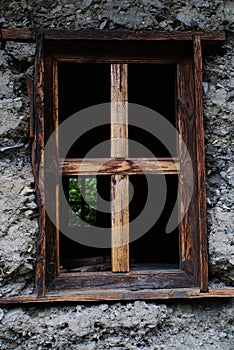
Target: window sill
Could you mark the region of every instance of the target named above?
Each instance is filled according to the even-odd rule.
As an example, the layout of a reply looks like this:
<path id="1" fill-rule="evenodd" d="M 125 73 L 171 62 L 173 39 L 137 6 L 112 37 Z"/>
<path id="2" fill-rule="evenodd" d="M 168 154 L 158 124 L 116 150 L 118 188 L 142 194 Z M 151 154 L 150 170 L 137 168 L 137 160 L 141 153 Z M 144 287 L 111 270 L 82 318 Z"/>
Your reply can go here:
<path id="1" fill-rule="evenodd" d="M 4 297 L 0 298 L 0 305 L 17 304 L 51 303 L 72 302 L 90 302 L 115 301 L 152 300 L 183 299 L 193 299 L 216 298 L 234 298 L 234 288 L 211 289 L 206 293 L 201 293 L 198 288 L 181 288 L 179 289 L 159 289 L 153 290 L 147 289 L 139 291 L 136 291 L 121 289 L 100 290 L 86 289 L 78 291 L 72 291 L 65 293 L 48 292 L 44 298 L 39 298 L 35 295 L 20 296 Z"/>
<path id="2" fill-rule="evenodd" d="M 60 293 L 72 290 L 81 292 L 84 290 L 92 288 L 93 291 L 97 291 L 103 290 L 107 291 L 120 290 L 136 291 L 161 289 L 176 288 L 189 288 L 197 286 L 192 278 L 179 268 L 175 268 L 165 270 L 163 269 L 152 270 L 144 269 L 146 270 L 131 271 L 127 273 L 114 273 L 110 271 L 104 272 L 93 272 L 71 273 L 62 273 L 49 284 L 48 292 L 60 292 Z"/>

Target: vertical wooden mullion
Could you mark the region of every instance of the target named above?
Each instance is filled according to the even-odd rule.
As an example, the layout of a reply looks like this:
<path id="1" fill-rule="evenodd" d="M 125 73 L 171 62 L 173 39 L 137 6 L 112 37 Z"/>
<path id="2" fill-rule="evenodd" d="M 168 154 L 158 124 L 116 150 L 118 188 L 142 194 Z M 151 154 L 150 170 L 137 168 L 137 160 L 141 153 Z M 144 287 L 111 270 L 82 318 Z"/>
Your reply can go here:
<path id="1" fill-rule="evenodd" d="M 45 293 L 46 256 L 46 244 L 45 221 L 45 210 L 44 187 L 44 37 L 42 34 L 38 34 L 36 40 L 36 54 L 35 65 L 34 88 L 34 108 L 35 128 L 35 132 L 33 150 L 35 150 L 35 165 L 33 163 L 35 180 L 35 186 L 39 215 L 39 227 L 38 240 L 36 264 L 36 292 L 38 297 L 44 297 Z"/>
<path id="2" fill-rule="evenodd" d="M 207 292 L 208 288 L 208 263 L 207 240 L 206 213 L 206 186 L 205 163 L 205 156 L 204 133 L 203 108 L 202 83 L 202 54 L 201 37 L 198 35 L 194 35 L 193 39 L 194 57 L 194 64 L 195 86 L 195 115 L 196 127 L 197 153 L 198 179 L 198 197 L 199 225 L 200 251 L 200 287 L 202 292 Z"/>
<path id="3" fill-rule="evenodd" d="M 111 176 L 112 221 L 112 272 L 129 272 L 129 204 L 128 187 L 129 179 L 128 175 L 120 175 L 116 174 Z M 128 113 L 127 106 L 128 92 L 127 69 L 127 64 L 111 64 L 111 157 L 118 158 L 124 158 L 128 157 Z"/>

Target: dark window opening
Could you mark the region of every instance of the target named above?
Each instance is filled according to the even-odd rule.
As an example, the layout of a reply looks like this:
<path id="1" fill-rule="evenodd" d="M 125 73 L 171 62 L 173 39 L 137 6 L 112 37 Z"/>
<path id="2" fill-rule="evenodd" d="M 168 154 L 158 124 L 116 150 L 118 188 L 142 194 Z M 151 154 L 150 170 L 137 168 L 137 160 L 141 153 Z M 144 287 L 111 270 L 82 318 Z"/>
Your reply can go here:
<path id="1" fill-rule="evenodd" d="M 130 261 L 132 264 L 132 268 L 141 266 L 141 268 L 145 267 L 146 269 L 150 267 L 150 265 L 155 267 L 157 266 L 161 267 L 170 265 L 175 267 L 179 267 L 179 230 L 177 226 L 172 233 L 166 233 L 166 226 L 176 202 L 178 185 L 178 177 L 171 175 L 166 177 L 167 195 L 164 207 L 158 219 L 150 229 L 141 237 L 130 244 Z M 146 177 L 143 175 L 131 176 L 129 177 L 134 189 L 134 195 L 130 204 L 129 212 L 130 216 L 130 239 L 134 236 L 134 232 L 131 232 L 131 221 L 141 214 L 147 200 L 147 195 L 149 190 L 155 192 L 155 209 L 158 205 L 160 200 L 160 188 L 162 180 L 162 176 L 158 175 L 148 175 L 153 188 L 149 188 Z"/>
<path id="2" fill-rule="evenodd" d="M 74 63 L 59 63 L 58 66 L 59 113 L 59 124 L 75 113 L 89 107 L 99 104 L 110 102 L 110 64 Z M 67 154 L 67 158 L 82 158 L 94 147 L 100 143 L 110 139 L 110 113 L 107 113 L 104 117 L 102 114 L 102 120 L 106 123 L 90 130 L 81 136 L 73 145 Z M 97 157 L 110 157 L 110 150 L 102 148 Z M 83 123 L 81 119 L 79 123 Z M 97 120 L 99 117 L 97 114 Z"/>
<path id="3" fill-rule="evenodd" d="M 65 220 L 67 226 L 75 232 L 88 233 L 90 226 L 104 227 L 110 230 L 110 213 L 103 212 L 100 208 L 98 197 L 98 195 L 103 199 L 108 202 L 110 201 L 110 176 L 99 176 L 95 177 L 89 176 L 63 176 L 63 187 L 66 198 L 70 206 L 69 212 L 65 214 L 64 212 L 60 213 L 60 220 Z M 80 272 L 103 271 L 111 270 L 111 265 L 110 261 L 111 249 L 90 247 L 79 243 L 69 238 L 60 231 L 60 264 L 63 272 Z"/>
<path id="4" fill-rule="evenodd" d="M 152 64 L 128 64 L 128 88 L 129 102 L 141 105 L 149 108 L 157 112 L 167 119 L 175 128 L 176 126 L 176 74 L 176 65 L 172 65 L 166 64 L 162 65 Z M 135 113 L 129 113 L 129 139 L 136 141 L 142 145 L 157 157 L 166 157 L 177 156 L 176 135 L 174 135 L 174 154 L 170 154 L 166 147 L 159 140 L 146 130 L 152 130 L 152 125 L 150 125 L 146 115 L 141 115 L 144 120 L 144 124 L 145 130 L 135 126 L 134 121 Z M 146 157 L 149 155 L 145 151 L 133 144 L 129 143 L 129 157 Z M 157 123 L 156 118 L 154 123 Z"/>

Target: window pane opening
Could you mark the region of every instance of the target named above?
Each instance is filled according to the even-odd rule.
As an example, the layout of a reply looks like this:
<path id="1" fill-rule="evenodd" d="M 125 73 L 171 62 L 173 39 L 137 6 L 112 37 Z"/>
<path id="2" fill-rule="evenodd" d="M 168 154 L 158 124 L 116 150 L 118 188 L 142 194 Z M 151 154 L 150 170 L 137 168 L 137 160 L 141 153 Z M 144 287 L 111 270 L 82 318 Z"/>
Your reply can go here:
<path id="1" fill-rule="evenodd" d="M 59 124 L 75 113 L 89 107 L 99 104 L 110 102 L 110 65 L 101 63 L 58 63 L 58 80 L 59 104 L 58 108 L 59 112 Z M 107 113 L 101 116 L 102 120 L 102 125 L 88 131 L 81 136 L 71 147 L 66 157 L 71 158 L 82 158 L 94 147 L 100 143 L 110 139 L 110 113 Z M 110 157 L 110 149 L 102 147 L 98 154 L 93 157 Z M 77 117 L 83 118 L 79 114 Z M 82 119 L 78 122 L 83 123 Z M 97 120 L 99 117 L 97 114 Z"/>
<path id="2" fill-rule="evenodd" d="M 64 213 L 60 213 L 60 220 L 66 221 L 66 225 L 75 232 L 80 232 L 88 234 L 90 227 L 103 227 L 110 231 L 110 224 L 111 226 L 110 212 L 104 212 L 100 210 L 100 206 L 98 194 L 106 201 L 110 201 L 110 176 L 75 176 L 63 176 L 63 187 L 67 200 L 70 205 L 69 212 L 65 215 Z M 106 271 L 111 271 L 111 248 L 95 248 L 81 244 L 69 238 L 60 231 L 60 264 L 61 272 L 83 272 Z"/>
<path id="3" fill-rule="evenodd" d="M 166 64 L 162 65 L 156 64 L 133 63 L 128 65 L 128 102 L 138 104 L 147 107 L 159 113 L 166 119 L 176 128 L 176 65 Z M 171 153 L 168 151 L 167 147 L 160 142 L 155 136 L 150 133 L 152 129 L 152 120 L 147 118 L 147 114 L 142 116 L 144 123 L 145 130 L 135 126 L 135 113 L 129 112 L 129 139 L 133 140 L 144 146 L 157 157 L 168 157 L 177 156 L 177 146 L 176 133 L 173 134 L 170 141 L 174 146 Z M 148 157 L 148 152 L 143 149 L 130 142 L 129 145 L 129 157 Z M 155 115 L 155 125 L 157 129 L 157 118 Z"/>
<path id="4" fill-rule="evenodd" d="M 130 270 L 166 268 L 179 268 L 179 230 L 177 226 L 171 233 L 166 233 L 165 230 L 172 211 L 176 202 L 178 185 L 178 177 L 173 175 L 166 175 L 167 195 L 164 207 L 161 214 L 158 219 L 148 231 L 141 237 L 130 243 Z M 148 198 L 147 197 L 148 190 L 147 179 L 144 175 L 134 175 L 129 177 L 134 189 L 134 194 L 131 202 L 129 208 L 130 222 L 140 216 Z M 161 184 L 161 175 L 149 175 L 154 186 L 155 192 L 157 196 L 157 190 Z M 134 238 L 134 232 L 131 231 L 131 223 L 130 225 L 130 239 Z M 155 197 L 155 201 L 161 200 L 155 196 Z M 146 226 L 143 223 L 142 227 Z"/>

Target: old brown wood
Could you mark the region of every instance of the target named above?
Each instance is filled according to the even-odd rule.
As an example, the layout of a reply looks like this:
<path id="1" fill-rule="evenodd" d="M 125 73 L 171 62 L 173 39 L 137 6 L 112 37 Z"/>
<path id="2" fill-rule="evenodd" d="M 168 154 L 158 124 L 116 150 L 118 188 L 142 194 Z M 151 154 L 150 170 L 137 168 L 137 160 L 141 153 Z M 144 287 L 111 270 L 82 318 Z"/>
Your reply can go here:
<path id="1" fill-rule="evenodd" d="M 208 259 L 207 238 L 206 215 L 206 185 L 205 162 L 204 128 L 203 111 L 202 81 L 202 57 L 201 38 L 199 35 L 195 35 L 193 40 L 194 50 L 194 72 L 195 80 L 194 84 L 195 100 L 195 113 L 196 133 L 197 147 L 196 145 L 197 168 L 197 175 L 198 197 L 198 209 L 199 217 L 198 221 L 199 231 L 200 267 L 200 274 L 199 278 L 202 293 L 208 291 Z"/>
<path id="2" fill-rule="evenodd" d="M 4 297 L 0 298 L 0 305 L 29 304 L 57 303 L 82 302 L 114 301 L 123 300 L 156 300 L 179 299 L 188 299 L 225 298 L 234 298 L 234 288 L 211 289 L 206 293 L 201 293 L 199 288 L 181 288 L 179 289 L 167 289 L 145 290 L 136 291 L 128 290 L 95 290 L 89 289 L 83 291 L 57 294 L 59 293 L 52 293 L 48 294 L 43 298 L 39 298 L 35 295 Z"/>
<path id="3" fill-rule="evenodd" d="M 59 155 L 59 137 L 58 133 L 59 121 L 59 100 L 58 96 L 59 92 L 58 87 L 58 64 L 56 60 L 53 60 L 53 115 L 55 138 L 55 144 L 54 146 L 55 150 L 55 154 L 56 160 L 58 159 Z M 60 261 L 59 250 L 59 195 L 60 190 L 58 180 L 55 176 L 54 181 L 55 191 L 54 195 L 55 201 L 55 224 L 54 241 L 55 239 L 54 246 L 54 256 L 53 260 L 54 262 L 54 275 L 58 276 L 59 272 Z M 56 170 L 58 166 L 56 163 Z"/>
<path id="4" fill-rule="evenodd" d="M 129 272 L 129 196 L 128 191 L 129 179 L 128 175 L 113 174 L 111 178 L 111 217 L 112 257 L 112 272 Z M 111 157 L 118 158 L 123 158 L 128 157 L 128 112 L 127 107 L 128 91 L 127 68 L 127 64 L 111 64 Z"/>
<path id="5" fill-rule="evenodd" d="M 147 31 L 128 31 L 106 30 L 86 30 L 74 31 L 63 29 L 44 29 L 14 28 L 2 28 L 1 33 L 2 39 L 8 41 L 31 42 L 35 41 L 35 37 L 36 33 L 40 33 L 44 34 L 46 39 L 55 40 L 124 40 L 128 40 L 167 41 L 172 40 L 179 41 L 184 40 L 182 41 L 192 40 L 194 34 L 200 35 L 201 39 L 205 41 L 221 41 L 225 40 L 225 32 L 195 32 L 191 31 L 177 32 L 169 32 Z"/>
<path id="6" fill-rule="evenodd" d="M 160 269 L 160 266 L 154 269 L 147 270 L 149 269 L 135 271 L 131 271 L 127 273 L 120 273 L 118 272 L 114 273 L 110 271 L 94 273 L 66 273 L 62 274 L 49 285 L 48 291 L 51 292 L 54 290 L 77 290 L 90 288 L 103 290 L 110 289 L 129 289 L 133 290 L 148 289 L 158 289 L 169 288 L 172 286 L 175 288 L 182 288 L 195 286 L 191 277 L 181 270 L 177 268 L 171 269 L 172 268 L 167 268 Z"/>
<path id="7" fill-rule="evenodd" d="M 35 33 L 31 30 L 28 28 L 2 28 L 0 29 L 1 33 L 1 36 L 4 41 L 9 41 L 28 42 L 35 42 Z"/>
<path id="8" fill-rule="evenodd" d="M 46 189 L 45 194 L 47 207 L 50 207 L 53 218 L 53 223 L 47 214 L 46 217 L 46 246 L 49 247 L 49 253 L 46 254 L 46 285 L 58 275 L 59 269 L 58 229 L 59 231 L 58 222 L 58 188 L 57 184 L 56 171 L 58 167 L 57 161 L 58 157 L 58 148 L 57 139 L 55 136 L 50 144 L 49 158 L 46 156 L 46 170 L 44 175 L 45 189 Z M 45 131 L 44 135 L 45 143 L 46 144 L 51 135 L 54 131 L 57 124 L 57 111 L 56 106 L 57 102 L 56 97 L 56 63 L 53 58 L 45 52 L 44 65 L 45 63 L 45 113 L 44 117 L 45 123 Z"/>
<path id="9" fill-rule="evenodd" d="M 199 272 L 199 253 L 198 220 L 198 194 L 197 179 L 196 138 L 193 136 L 196 129 L 196 125 L 194 111 L 194 85 L 193 64 L 192 59 L 181 61 L 177 67 L 177 104 L 178 108 L 177 115 L 178 130 L 185 143 L 192 161 L 193 170 L 193 193 L 188 210 L 180 224 L 181 267 L 198 282 Z M 188 197 L 189 190 L 192 174 L 188 172 L 189 170 L 188 163 L 189 161 L 187 152 L 185 148 L 181 148 L 181 141 L 179 147 L 181 162 L 181 168 L 179 180 L 179 196 L 180 210 L 182 210 Z"/>
<path id="10" fill-rule="evenodd" d="M 112 199 L 118 199 L 113 202 L 112 229 L 113 244 L 112 253 L 112 270 L 117 272 L 102 273 L 82 272 L 61 274 L 57 277 L 59 270 L 59 244 L 58 229 L 53 226 L 43 210 L 43 201 L 39 203 L 40 217 L 41 215 L 38 256 L 36 270 L 37 301 L 42 299 L 56 301 L 115 300 L 198 297 L 220 295 L 219 293 L 200 293 L 199 289 L 183 289 L 189 287 L 201 286 L 201 291 L 207 291 L 206 283 L 207 277 L 206 243 L 204 217 L 199 219 L 206 207 L 202 203 L 198 208 L 199 186 L 204 184 L 203 173 L 199 175 L 198 162 L 204 167 L 204 150 L 202 142 L 204 135 L 201 105 L 201 40 L 211 41 L 216 39 L 222 41 L 225 37 L 223 33 L 202 33 L 199 38 L 193 32 L 177 33 L 130 33 L 86 32 L 42 31 L 37 40 L 37 55 L 35 75 L 35 139 L 34 146 L 36 150 L 35 155 L 34 170 L 36 186 L 43 191 L 36 194 L 43 197 L 44 186 L 38 176 L 38 162 L 43 166 L 43 146 L 58 124 L 58 97 L 57 60 L 83 62 L 111 62 L 112 89 L 112 138 L 119 142 L 112 142 L 110 159 L 85 160 L 82 165 L 80 159 L 66 159 L 57 164 L 58 137 L 56 139 L 54 149 L 55 168 L 59 166 L 62 175 L 76 175 L 83 171 L 82 175 L 91 175 L 100 164 L 100 175 L 112 174 Z M 150 173 L 175 174 L 181 172 L 181 181 L 186 182 L 185 154 L 179 154 L 180 159 L 144 159 L 128 159 L 127 143 L 120 140 L 127 135 L 127 108 L 125 102 L 127 98 L 127 62 L 177 63 L 177 102 L 178 130 L 185 140 L 190 153 L 195 171 L 194 192 L 191 205 L 180 227 L 181 253 L 180 269 L 158 271 L 128 272 L 129 266 L 128 230 L 128 196 L 127 187 L 129 174 L 141 174 L 141 166 Z M 53 184 L 52 196 L 48 199 L 55 202 L 55 215 L 58 225 L 59 195 L 56 179 L 51 176 Z M 43 60 L 43 35 L 49 40 Z M 125 54 L 121 54 L 122 39 L 126 41 Z M 194 62 L 190 43 L 185 42 L 194 40 Z M 181 205 L 186 186 L 180 191 Z M 138 45 L 146 49 L 141 56 Z M 45 274 L 48 288 L 45 295 Z M 63 293 L 66 288 L 70 289 L 70 294 Z M 45 118 L 46 131 L 44 128 L 43 114 Z M 184 50 L 180 40 L 185 41 Z M 96 55 L 100 42 L 101 48 Z M 147 46 L 149 41 L 154 45 Z M 223 293 L 230 296 L 231 292 Z M 201 195 L 204 201 L 204 191 Z M 47 245 L 47 254 L 44 253 Z M 45 65 L 45 77 L 44 70 L 43 61 Z M 43 87 L 45 81 L 45 94 Z M 179 289 L 166 289 L 173 287 Z M 162 46 L 162 51 L 157 49 Z M 113 284 L 114 289 L 109 288 Z M 77 38 L 79 45 L 75 42 Z M 158 43 L 157 48 L 153 47 Z"/>
<path id="11" fill-rule="evenodd" d="M 106 175 L 119 174 L 123 175 L 130 174 L 128 175 L 147 174 L 178 174 L 180 170 L 180 162 L 178 158 L 137 158 L 131 158 L 121 159 L 115 158 L 97 159 L 76 159 L 65 159 L 64 161 L 60 161 L 59 165 L 60 173 L 65 176 L 78 175 L 96 175 L 97 173 L 100 175 Z"/>
<path id="12" fill-rule="evenodd" d="M 119 40 L 127 40 L 166 41 L 172 40 L 179 41 L 184 40 L 182 41 L 192 40 L 193 36 L 195 32 L 190 31 L 180 32 L 169 32 L 147 31 L 128 31 L 106 30 L 85 30 L 79 31 L 59 30 L 41 29 L 40 32 L 44 33 L 46 39 L 55 40 Z M 225 36 L 224 32 L 196 32 L 201 36 L 202 40 L 214 41 L 221 40 L 221 41 L 225 40 Z"/>
<path id="13" fill-rule="evenodd" d="M 46 253 L 45 217 L 46 216 L 45 209 L 44 186 L 44 111 L 44 39 L 42 33 L 37 35 L 36 51 L 35 72 L 34 83 L 35 89 L 34 94 L 35 136 L 33 150 L 35 154 L 34 158 L 35 162 L 34 167 L 35 181 L 35 185 L 39 215 L 39 228 L 38 247 L 36 265 L 36 291 L 38 297 L 44 297 L 45 293 Z"/>

